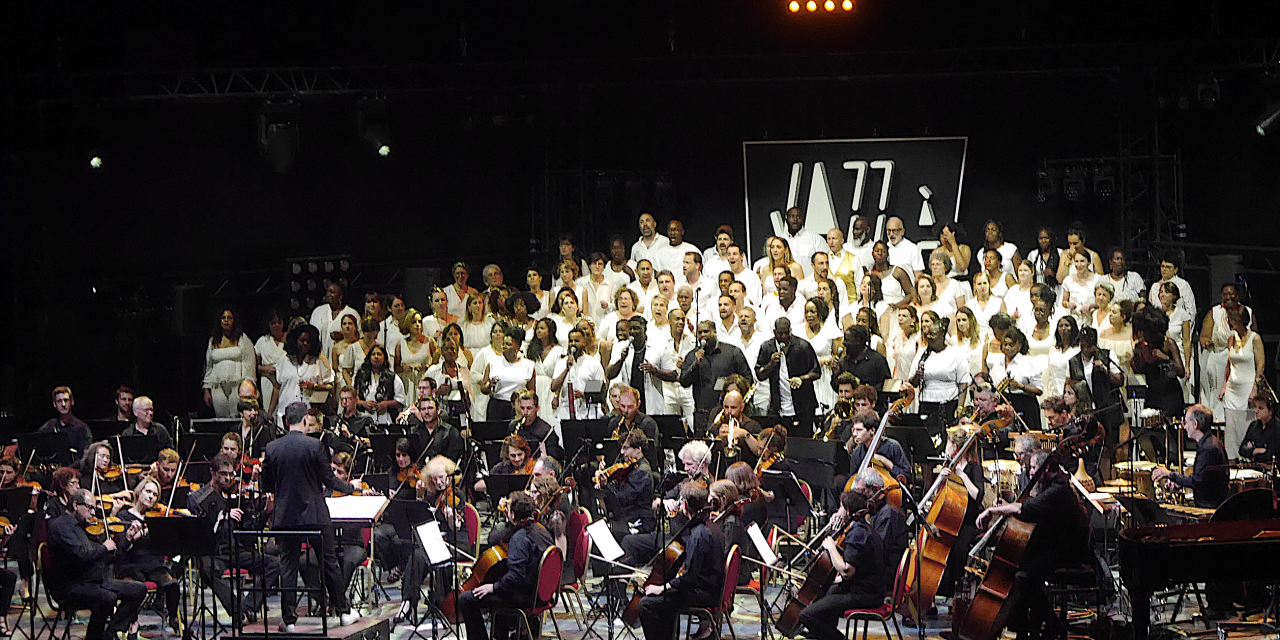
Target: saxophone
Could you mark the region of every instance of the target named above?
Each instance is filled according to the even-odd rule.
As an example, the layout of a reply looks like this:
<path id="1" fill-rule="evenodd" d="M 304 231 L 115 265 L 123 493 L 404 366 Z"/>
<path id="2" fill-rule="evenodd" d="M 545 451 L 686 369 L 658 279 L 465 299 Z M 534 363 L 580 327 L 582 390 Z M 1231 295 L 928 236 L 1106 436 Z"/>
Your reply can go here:
<path id="1" fill-rule="evenodd" d="M 833 410 L 826 419 L 823 438 L 824 441 L 829 441 L 836 438 L 836 429 L 839 423 L 849 420 L 853 413 L 853 407 L 852 402 L 842 398 L 837 400 Z"/>

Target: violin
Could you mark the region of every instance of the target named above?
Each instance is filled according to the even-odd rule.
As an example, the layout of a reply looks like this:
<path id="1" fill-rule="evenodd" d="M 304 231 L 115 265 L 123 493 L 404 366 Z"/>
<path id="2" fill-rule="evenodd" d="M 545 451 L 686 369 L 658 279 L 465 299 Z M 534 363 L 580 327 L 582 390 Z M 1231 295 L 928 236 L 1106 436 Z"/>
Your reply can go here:
<path id="1" fill-rule="evenodd" d="M 144 516 L 148 518 L 186 517 L 191 515 L 188 509 L 182 508 L 172 508 L 166 504 L 158 502 L 145 512 Z"/>
<path id="2" fill-rule="evenodd" d="M 397 481 L 402 484 L 407 483 L 411 480 L 415 483 L 420 479 L 420 468 L 415 464 L 408 467 L 401 468 L 397 474 Z"/>
<path id="3" fill-rule="evenodd" d="M 109 532 L 113 535 L 117 535 L 124 532 L 128 526 L 119 518 L 114 516 L 106 517 L 106 524 L 104 525 L 101 518 L 95 517 L 85 523 L 85 529 L 88 534 L 92 536 L 102 536 Z"/>
<path id="4" fill-rule="evenodd" d="M 760 458 L 756 465 L 755 472 L 757 479 L 761 478 L 764 471 L 768 470 L 784 457 L 781 452 L 775 452 L 767 457 Z"/>
<path id="5" fill-rule="evenodd" d="M 109 465 L 106 469 L 98 472 L 98 475 L 102 478 L 106 480 L 112 481 L 120 479 L 122 476 L 122 468 L 118 465 Z"/>
<path id="6" fill-rule="evenodd" d="M 448 487 L 441 491 L 436 500 L 434 507 L 438 510 L 443 509 L 447 507 L 456 509 L 460 505 L 462 501 L 457 495 L 451 482 Z M 501 499 L 506 501 L 506 498 Z"/>
<path id="7" fill-rule="evenodd" d="M 612 481 L 624 482 L 631 471 L 639 466 L 640 458 L 630 460 L 626 460 L 619 462 L 597 471 L 594 476 L 594 480 L 602 486 Z"/>
<path id="8" fill-rule="evenodd" d="M 532 456 L 526 456 L 524 463 L 520 468 L 516 470 L 516 475 L 532 475 L 536 461 Z"/>

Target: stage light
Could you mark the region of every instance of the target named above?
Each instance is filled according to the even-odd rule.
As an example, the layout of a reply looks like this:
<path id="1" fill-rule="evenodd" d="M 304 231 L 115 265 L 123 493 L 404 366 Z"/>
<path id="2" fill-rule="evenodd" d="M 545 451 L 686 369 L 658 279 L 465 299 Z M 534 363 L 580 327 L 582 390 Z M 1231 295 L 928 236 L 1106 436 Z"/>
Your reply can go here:
<path id="1" fill-rule="evenodd" d="M 390 155 L 391 150 L 389 145 L 384 145 L 379 146 L 377 152 L 382 157 L 386 157 Z"/>
<path id="2" fill-rule="evenodd" d="M 842 5 L 843 10 L 847 12 L 852 11 L 854 7 L 854 3 L 853 0 L 843 0 Z"/>
<path id="3" fill-rule="evenodd" d="M 102 168 L 103 164 L 103 159 L 97 155 L 92 155 L 89 160 L 89 164 L 92 169 L 98 169 Z"/>
<path id="4" fill-rule="evenodd" d="M 378 156 L 385 158 L 391 154 L 388 118 L 386 101 L 380 98 L 366 98 L 360 100 L 357 112 L 357 132 L 360 138 L 371 146 Z"/>
<path id="5" fill-rule="evenodd" d="M 1280 103 L 1268 107 L 1267 111 L 1255 122 L 1255 131 L 1261 136 L 1266 136 L 1269 131 L 1280 118 Z"/>
<path id="6" fill-rule="evenodd" d="M 1037 201 L 1043 203 L 1051 196 L 1056 195 L 1057 189 L 1057 171 L 1049 167 L 1043 167 L 1037 171 Z"/>
<path id="7" fill-rule="evenodd" d="M 1085 192 L 1085 183 L 1086 171 L 1084 167 L 1074 166 L 1067 169 L 1063 179 L 1063 192 L 1068 201 L 1075 202 L 1079 201 Z"/>
<path id="8" fill-rule="evenodd" d="M 806 4 L 806 9 L 811 12 L 815 12 L 817 9 L 817 4 L 816 0 L 809 0 Z"/>
<path id="9" fill-rule="evenodd" d="M 826 0 L 824 4 L 824 9 L 829 12 L 834 11 L 836 6 L 834 0 Z"/>
<path id="10" fill-rule="evenodd" d="M 798 0 L 791 0 L 788 6 L 789 11 L 793 13 L 798 13 L 800 10 L 800 4 Z"/>
<path id="11" fill-rule="evenodd" d="M 1114 195 L 1116 182 L 1111 165 L 1104 163 L 1099 163 L 1094 165 L 1093 170 L 1093 187 L 1095 195 L 1101 200 L 1111 200 Z"/>

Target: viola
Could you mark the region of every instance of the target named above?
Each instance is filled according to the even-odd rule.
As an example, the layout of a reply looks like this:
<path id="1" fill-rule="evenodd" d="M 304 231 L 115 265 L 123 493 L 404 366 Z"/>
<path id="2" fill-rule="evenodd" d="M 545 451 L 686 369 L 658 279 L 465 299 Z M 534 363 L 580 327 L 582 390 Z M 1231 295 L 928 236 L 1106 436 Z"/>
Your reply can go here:
<path id="1" fill-rule="evenodd" d="M 532 475 L 536 461 L 532 456 L 527 456 L 522 466 L 516 470 L 516 475 Z"/>
<path id="2" fill-rule="evenodd" d="M 654 560 L 650 574 L 633 595 L 622 615 L 622 620 L 633 628 L 639 625 L 640 608 L 640 602 L 644 596 L 644 587 L 650 585 L 664 585 L 670 577 L 674 577 L 684 561 L 685 549 L 684 536 L 699 521 L 699 517 L 709 514 L 712 506 L 708 505 L 701 510 L 678 531 L 672 540 Z"/>
<path id="3" fill-rule="evenodd" d="M 116 465 L 109 465 L 106 469 L 98 472 L 98 475 L 103 479 L 112 481 L 120 479 L 122 476 L 122 470 L 120 466 Z"/>
<path id="4" fill-rule="evenodd" d="M 596 472 L 593 479 L 602 486 L 613 481 L 624 482 L 631 471 L 639 466 L 640 458 L 630 460 L 624 460 L 609 466 Z"/>
<path id="5" fill-rule="evenodd" d="M 84 526 L 87 533 L 92 536 L 99 537 L 103 536 L 108 532 L 114 535 L 122 533 L 127 529 L 127 525 L 119 518 L 114 516 L 106 517 L 106 524 L 104 525 L 101 518 L 95 517 L 86 522 Z"/>

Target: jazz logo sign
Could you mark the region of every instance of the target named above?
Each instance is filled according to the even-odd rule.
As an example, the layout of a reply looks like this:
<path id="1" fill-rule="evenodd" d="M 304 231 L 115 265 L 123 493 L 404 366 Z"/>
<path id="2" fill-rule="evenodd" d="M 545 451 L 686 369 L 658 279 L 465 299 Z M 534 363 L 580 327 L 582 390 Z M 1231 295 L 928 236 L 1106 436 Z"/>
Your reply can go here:
<path id="1" fill-rule="evenodd" d="M 882 159 L 878 160 L 847 160 L 842 163 L 843 170 L 853 172 L 854 184 L 850 205 L 851 210 L 855 215 L 864 211 L 868 175 L 875 172 L 882 173 L 875 214 L 867 211 L 868 216 L 875 218 L 875 238 L 883 237 L 883 230 L 892 192 L 895 167 L 894 160 Z M 816 234 L 825 236 L 826 232 L 839 226 L 837 213 L 827 175 L 826 163 L 819 161 L 813 164 L 806 210 L 806 228 Z M 917 190 L 922 199 L 918 223 L 920 227 L 932 227 L 936 220 L 930 201 L 932 192 L 928 185 L 920 185 Z M 793 162 L 791 172 L 787 200 L 787 209 L 798 206 L 804 163 Z M 785 218 L 781 210 L 774 210 L 769 214 L 776 235 L 784 235 L 786 230 Z M 852 236 L 853 218 L 851 214 L 848 225 L 848 234 Z"/>

